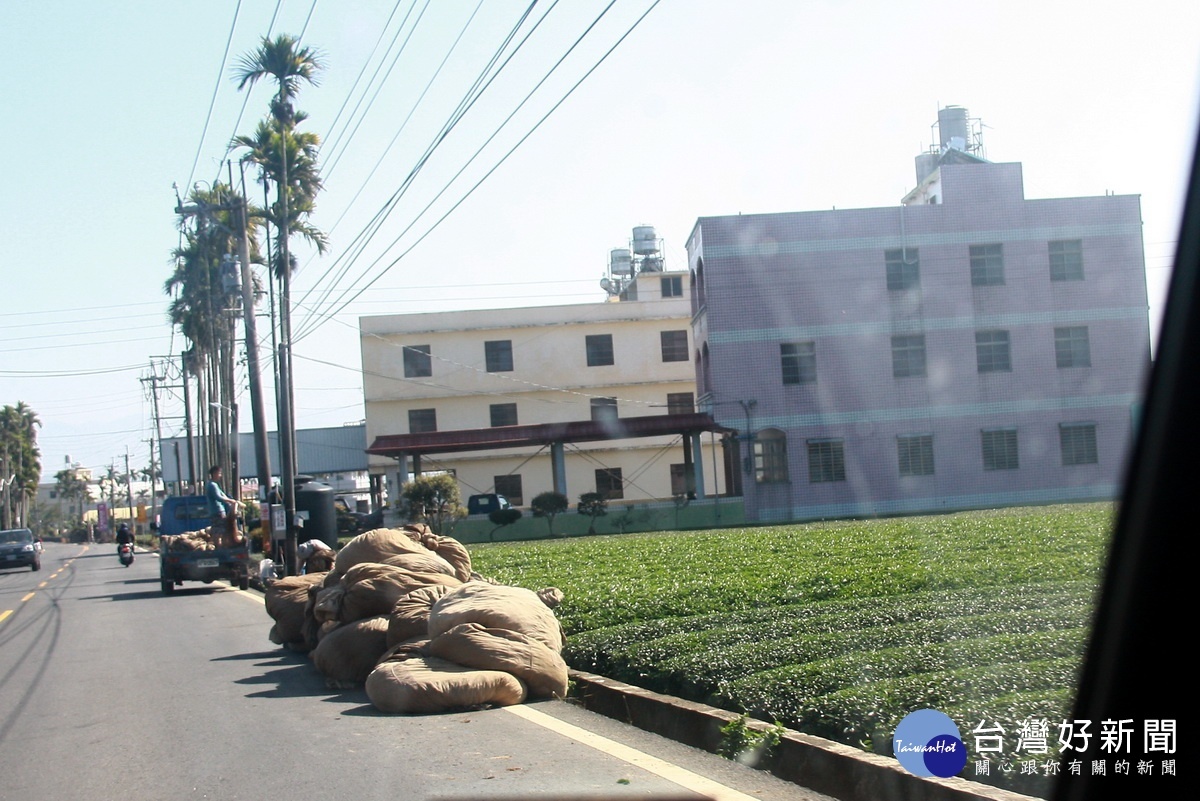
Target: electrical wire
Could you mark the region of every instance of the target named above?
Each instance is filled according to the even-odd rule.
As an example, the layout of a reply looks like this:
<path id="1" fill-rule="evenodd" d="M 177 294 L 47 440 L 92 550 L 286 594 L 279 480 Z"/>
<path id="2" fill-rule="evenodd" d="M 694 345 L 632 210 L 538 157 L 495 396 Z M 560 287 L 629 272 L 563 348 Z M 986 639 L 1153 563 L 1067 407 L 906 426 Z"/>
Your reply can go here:
<path id="1" fill-rule="evenodd" d="M 211 119 L 222 78 L 224 73 L 239 15 L 242 0 L 238 0 L 224 50 L 216 84 L 210 102 L 209 108 L 187 183 L 188 188 L 192 185 Z"/>

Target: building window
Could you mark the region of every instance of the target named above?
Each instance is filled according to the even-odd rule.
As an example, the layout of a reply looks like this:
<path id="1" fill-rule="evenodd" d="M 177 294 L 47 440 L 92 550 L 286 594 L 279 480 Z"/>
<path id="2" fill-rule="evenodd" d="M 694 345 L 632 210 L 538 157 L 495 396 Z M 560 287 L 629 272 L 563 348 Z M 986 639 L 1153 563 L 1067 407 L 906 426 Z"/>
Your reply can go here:
<path id="1" fill-rule="evenodd" d="M 623 498 L 623 480 L 621 468 L 603 468 L 595 470 L 596 492 L 605 498 L 611 500 Z"/>
<path id="2" fill-rule="evenodd" d="M 1082 249 L 1082 240 L 1049 241 L 1049 256 L 1051 281 L 1083 280 Z"/>
<path id="3" fill-rule="evenodd" d="M 411 434 L 437 432 L 436 413 L 436 409 L 429 409 L 412 409 L 408 411 L 409 431 Z"/>
<path id="4" fill-rule="evenodd" d="M 1056 364 L 1059 369 L 1091 366 L 1088 326 L 1073 326 L 1054 328 Z"/>
<path id="5" fill-rule="evenodd" d="M 1009 332 L 1004 330 L 978 331 L 975 334 L 977 357 L 977 369 L 979 373 L 1011 371 L 1010 345 Z"/>
<path id="6" fill-rule="evenodd" d="M 917 288 L 919 284 L 919 251 L 915 248 L 885 250 L 885 258 L 886 280 L 888 290 L 905 290 Z"/>
<path id="7" fill-rule="evenodd" d="M 403 358 L 404 374 L 406 378 L 423 377 L 428 377 L 432 375 L 431 358 L 431 345 L 410 345 L 403 347 Z"/>
<path id="8" fill-rule="evenodd" d="M 904 476 L 934 475 L 934 459 L 932 443 L 933 438 L 932 434 L 922 434 L 920 435 L 902 435 L 897 437 L 897 443 L 899 467 L 899 475 Z"/>
<path id="9" fill-rule="evenodd" d="M 686 330 L 677 330 L 660 332 L 661 351 L 663 362 L 689 361 L 689 355 L 688 334 Z"/>
<path id="10" fill-rule="evenodd" d="M 689 414 L 694 413 L 694 393 L 686 392 L 688 393 L 668 393 L 667 400 L 668 414 Z"/>
<path id="11" fill-rule="evenodd" d="M 494 477 L 493 485 L 496 493 L 505 497 L 512 506 L 519 506 L 523 505 L 523 497 L 522 478 L 520 474 L 508 474 Z"/>
<path id="12" fill-rule="evenodd" d="M 798 343 L 780 343 L 782 377 L 783 385 L 816 383 L 815 342 L 800 342 Z"/>
<path id="13" fill-rule="evenodd" d="M 518 425 L 517 404 L 515 403 L 490 404 L 490 427 L 513 426 Z"/>
<path id="14" fill-rule="evenodd" d="M 602 366 L 614 364 L 614 355 L 612 335 L 608 334 L 600 334 L 598 335 L 587 335 L 585 341 L 588 366 Z"/>
<path id="15" fill-rule="evenodd" d="M 1002 285 L 1005 283 L 1002 244 L 988 244 L 986 245 L 969 245 L 969 252 L 971 276 L 971 285 L 976 286 Z"/>
<path id="16" fill-rule="evenodd" d="M 757 483 L 777 483 L 789 481 L 786 444 L 786 435 L 778 429 L 764 429 L 756 435 L 753 448 L 754 455 L 755 477 Z"/>
<path id="17" fill-rule="evenodd" d="M 839 439 L 815 439 L 807 441 L 810 483 L 845 481 L 843 441 Z"/>
<path id="18" fill-rule="evenodd" d="M 507 372 L 513 370 L 513 357 L 511 340 L 501 340 L 497 341 L 484 341 L 486 370 L 490 372 Z"/>
<path id="19" fill-rule="evenodd" d="M 598 422 L 608 422 L 615 421 L 618 417 L 618 403 L 616 398 L 590 398 L 591 416 L 591 420 Z"/>
<path id="20" fill-rule="evenodd" d="M 1096 436 L 1096 425 L 1092 423 L 1063 423 L 1059 425 L 1060 443 L 1063 465 L 1067 466 L 1098 463 L 1098 456 Z"/>
<path id="21" fill-rule="evenodd" d="M 682 276 L 665 276 L 661 278 L 661 294 L 663 298 L 676 297 L 683 297 L 682 284 Z"/>
<path id="22" fill-rule="evenodd" d="M 926 375 L 925 344 L 925 335 L 898 335 L 891 338 L 893 370 L 893 376 L 897 378 L 922 376 Z"/>
<path id="23" fill-rule="evenodd" d="M 981 436 L 984 470 L 1017 470 L 1019 466 L 1017 435 L 1016 428 L 981 430 Z"/>
<path id="24" fill-rule="evenodd" d="M 687 494 L 686 465 L 682 464 L 670 464 L 670 478 L 671 492 L 672 496 L 683 496 Z"/>

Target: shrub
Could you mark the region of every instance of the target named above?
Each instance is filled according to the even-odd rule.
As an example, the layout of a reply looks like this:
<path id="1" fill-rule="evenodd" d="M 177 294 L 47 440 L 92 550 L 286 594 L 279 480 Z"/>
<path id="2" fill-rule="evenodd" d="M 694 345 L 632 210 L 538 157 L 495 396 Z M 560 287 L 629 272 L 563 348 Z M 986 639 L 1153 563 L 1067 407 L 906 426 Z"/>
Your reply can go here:
<path id="1" fill-rule="evenodd" d="M 547 519 L 550 536 L 554 538 L 554 518 L 559 514 L 567 510 L 569 506 L 569 499 L 561 493 L 549 491 L 540 494 L 533 498 L 530 505 L 533 516 L 538 517 L 543 517 Z"/>

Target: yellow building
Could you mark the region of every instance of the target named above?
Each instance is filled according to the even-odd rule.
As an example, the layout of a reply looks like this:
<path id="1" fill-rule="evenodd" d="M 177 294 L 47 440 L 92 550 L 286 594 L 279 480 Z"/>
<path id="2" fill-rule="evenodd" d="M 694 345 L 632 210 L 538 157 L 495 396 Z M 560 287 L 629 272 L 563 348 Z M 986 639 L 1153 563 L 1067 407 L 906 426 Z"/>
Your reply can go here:
<path id="1" fill-rule="evenodd" d="M 612 501 L 668 500 L 681 496 L 704 497 L 723 490 L 724 482 L 715 483 L 714 432 L 709 416 L 696 414 L 688 273 L 643 272 L 609 302 L 557 306 L 362 317 L 360 327 L 370 473 L 386 477 L 390 497 L 396 497 L 399 483 L 420 472 L 449 471 L 457 477 L 463 497 L 493 492 L 506 496 L 514 506 L 526 505 L 539 493 L 556 489 L 575 502 L 583 492 L 602 492 Z"/>

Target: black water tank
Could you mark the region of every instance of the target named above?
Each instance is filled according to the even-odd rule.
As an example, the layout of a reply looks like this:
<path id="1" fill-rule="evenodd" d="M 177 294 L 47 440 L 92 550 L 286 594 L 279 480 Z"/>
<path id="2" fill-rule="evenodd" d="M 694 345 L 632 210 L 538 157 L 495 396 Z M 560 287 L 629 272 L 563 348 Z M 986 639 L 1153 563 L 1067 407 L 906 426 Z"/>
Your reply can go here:
<path id="1" fill-rule="evenodd" d="M 332 487 L 314 480 L 308 476 L 297 476 L 295 486 L 296 507 L 299 517 L 306 517 L 303 527 L 298 535 L 300 542 L 315 538 L 336 547 L 337 537 L 337 524 L 334 503 L 334 492 Z"/>

